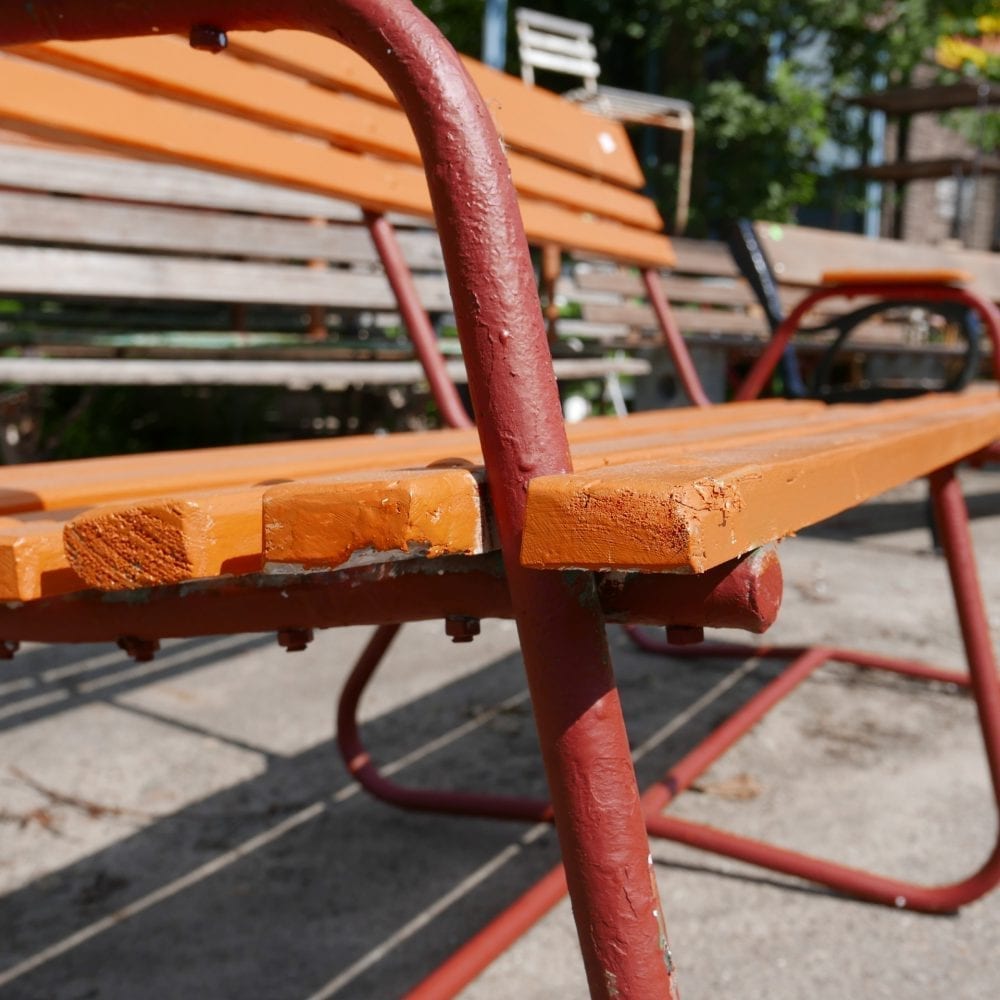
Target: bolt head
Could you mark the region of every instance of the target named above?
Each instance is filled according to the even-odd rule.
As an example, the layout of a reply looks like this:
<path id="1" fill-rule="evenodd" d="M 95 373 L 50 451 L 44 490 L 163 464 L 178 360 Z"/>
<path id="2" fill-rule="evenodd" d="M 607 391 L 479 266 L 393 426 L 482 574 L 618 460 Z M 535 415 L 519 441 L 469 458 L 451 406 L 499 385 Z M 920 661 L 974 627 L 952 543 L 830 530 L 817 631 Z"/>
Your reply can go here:
<path id="1" fill-rule="evenodd" d="M 674 645 L 693 645 L 703 642 L 705 637 L 703 628 L 692 626 L 667 626 L 666 633 L 667 642 Z"/>
<path id="2" fill-rule="evenodd" d="M 474 637 L 480 633 L 480 619 L 472 617 L 459 615 L 450 615 L 445 618 L 445 633 L 456 643 L 465 643 L 473 641 Z"/>
<path id="3" fill-rule="evenodd" d="M 197 50 L 210 52 L 214 54 L 225 50 L 228 44 L 228 38 L 226 32 L 211 25 L 196 25 L 190 31 L 189 40 L 191 47 Z"/>
<path id="4" fill-rule="evenodd" d="M 277 634 L 277 641 L 288 653 L 303 651 L 313 641 L 314 633 L 311 628 L 289 628 L 279 630 Z"/>

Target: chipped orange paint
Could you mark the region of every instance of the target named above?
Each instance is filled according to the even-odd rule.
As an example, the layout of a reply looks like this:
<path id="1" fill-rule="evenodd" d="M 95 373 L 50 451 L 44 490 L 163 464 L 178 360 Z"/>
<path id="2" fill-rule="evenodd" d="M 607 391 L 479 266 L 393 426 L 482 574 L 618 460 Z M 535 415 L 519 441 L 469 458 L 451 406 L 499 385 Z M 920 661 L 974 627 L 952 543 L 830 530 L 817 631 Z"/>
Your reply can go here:
<path id="1" fill-rule="evenodd" d="M 446 554 L 474 554 L 483 550 L 479 489 L 474 476 L 465 469 L 444 469 L 367 473 L 277 487 L 267 486 L 105 505 L 76 516 L 63 529 L 67 561 L 86 585 L 105 590 L 134 589 L 261 570 L 265 534 L 278 553 L 268 559 L 305 566 L 342 565 L 358 554 L 400 552 L 434 556 Z"/>
<path id="2" fill-rule="evenodd" d="M 263 500 L 265 562 L 310 568 L 341 566 L 355 556 L 372 554 L 425 555 L 431 558 L 449 554 L 473 555 L 482 552 L 484 535 L 478 485 L 470 470 L 458 469 L 406 470 L 388 477 L 358 476 L 354 481 L 342 479 L 324 483 L 298 483 L 270 489 Z"/>
<path id="3" fill-rule="evenodd" d="M 840 427 L 836 416 L 807 434 L 777 436 L 772 440 L 709 448 L 655 462 L 609 467 L 605 470 L 536 479 L 530 485 L 522 554 L 522 563 L 533 568 L 629 569 L 651 571 L 701 572 L 768 541 L 776 540 L 882 492 L 979 450 L 1000 436 L 1000 399 L 995 392 L 984 397 L 926 397 L 906 407 L 876 406 L 871 421 Z"/>
<path id="4" fill-rule="evenodd" d="M 75 591 L 85 586 L 68 564 L 62 542 L 63 524 L 77 512 L 70 511 L 54 514 L 26 514 L 19 517 L 0 517 L 0 601 L 28 601 Z"/>
<path id="5" fill-rule="evenodd" d="M 261 568 L 260 548 L 261 526 L 260 503 L 265 487 L 192 497 L 105 505 L 79 515 L 66 524 L 63 534 L 66 556 L 73 569 L 87 585 L 105 590 L 135 589 L 221 575 L 252 572 Z"/>

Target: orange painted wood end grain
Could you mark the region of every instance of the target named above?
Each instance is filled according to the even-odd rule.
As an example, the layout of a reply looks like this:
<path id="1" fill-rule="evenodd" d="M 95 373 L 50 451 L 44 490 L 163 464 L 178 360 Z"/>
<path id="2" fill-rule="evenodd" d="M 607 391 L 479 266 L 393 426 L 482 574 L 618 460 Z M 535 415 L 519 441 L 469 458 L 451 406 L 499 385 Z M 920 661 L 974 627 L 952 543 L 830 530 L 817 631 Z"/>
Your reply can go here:
<path id="1" fill-rule="evenodd" d="M 477 479 L 465 468 L 440 468 L 347 475 L 321 480 L 149 499 L 100 506 L 76 516 L 64 527 L 63 540 L 67 561 L 86 586 L 109 591 L 145 588 L 219 576 L 256 572 L 263 568 L 266 540 L 268 561 L 303 568 L 340 566 L 353 561 L 419 554 L 430 558 L 447 554 L 474 554 L 482 551 L 484 534 Z"/>

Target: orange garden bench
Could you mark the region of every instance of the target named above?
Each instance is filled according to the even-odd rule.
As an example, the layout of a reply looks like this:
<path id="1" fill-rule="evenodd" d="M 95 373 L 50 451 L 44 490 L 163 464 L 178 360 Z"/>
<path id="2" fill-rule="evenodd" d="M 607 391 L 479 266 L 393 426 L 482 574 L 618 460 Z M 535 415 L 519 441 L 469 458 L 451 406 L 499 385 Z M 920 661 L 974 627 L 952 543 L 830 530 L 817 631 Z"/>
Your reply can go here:
<path id="1" fill-rule="evenodd" d="M 597 419 L 564 428 L 527 241 L 634 261 L 649 276 L 672 256 L 660 232 L 597 213 L 628 189 L 585 175 L 586 199 L 566 182 L 515 199 L 503 150 L 470 73 L 422 15 L 398 0 L 318 0 L 247 4 L 232 0 L 127 0 L 112 5 L 56 0 L 8 7 L 0 16 L 0 42 L 27 56 L 77 65 L 118 48 L 75 40 L 173 33 L 219 48 L 230 30 L 232 47 L 275 66 L 314 52 L 313 75 L 322 80 L 332 38 L 351 47 L 384 78 L 405 111 L 418 143 L 406 164 L 227 125 L 210 112 L 122 91 L 144 109 L 135 119 L 109 111 L 97 128 L 82 80 L 67 92 L 58 71 L 17 62 L 26 91 L 0 86 L 3 123 L 92 142 L 356 200 L 368 211 L 435 212 L 478 425 L 432 432 L 51 463 L 0 469 L 3 650 L 12 654 L 18 641 L 116 641 L 138 659 L 150 658 L 160 638 L 274 630 L 288 649 L 302 648 L 311 629 L 351 624 L 380 625 L 342 698 L 339 737 L 352 770 L 368 787 L 411 808 L 555 821 L 592 996 L 645 998 L 673 995 L 675 975 L 646 835 L 650 831 L 805 877 L 876 902 L 937 912 L 954 910 L 1000 881 L 1000 844 L 974 874 L 950 886 L 927 887 L 838 866 L 671 817 L 661 809 L 788 691 L 831 657 L 930 679 L 954 678 L 934 668 L 827 648 L 792 651 L 788 669 L 643 796 L 636 783 L 605 637 L 606 622 L 666 625 L 670 639 L 697 640 L 708 625 L 764 631 L 779 610 L 781 574 L 771 542 L 909 479 L 929 475 L 963 632 L 994 791 L 1000 796 L 1000 690 L 955 465 L 1000 437 L 1000 399 L 995 388 L 860 406 L 774 400 Z M 359 740 L 352 709 L 400 622 L 443 619 L 452 637 L 467 640 L 481 617 L 516 618 L 552 802 L 400 789 L 381 776 Z M 413 995 L 449 995 L 558 894 L 563 872 L 556 872 Z M 568 156 L 576 140 L 597 142 L 588 120 L 567 107 L 555 149 Z M 238 32 L 294 26 L 317 35 L 255 36 Z M 136 74 L 155 64 L 144 39 L 140 51 Z M 213 74 L 222 58 L 191 52 Z M 1000 337 L 997 314 L 985 310 L 992 338 Z"/>

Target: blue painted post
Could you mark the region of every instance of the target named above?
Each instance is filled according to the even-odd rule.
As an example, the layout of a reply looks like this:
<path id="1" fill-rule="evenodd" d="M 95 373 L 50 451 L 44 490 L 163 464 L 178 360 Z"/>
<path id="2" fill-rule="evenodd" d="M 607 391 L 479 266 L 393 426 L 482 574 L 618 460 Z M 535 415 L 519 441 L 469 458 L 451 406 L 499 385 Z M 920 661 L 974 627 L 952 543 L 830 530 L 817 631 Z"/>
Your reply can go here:
<path id="1" fill-rule="evenodd" d="M 505 69 L 506 59 L 507 12 L 508 0 L 486 0 L 483 23 L 482 59 L 486 64 L 501 70 Z"/>

